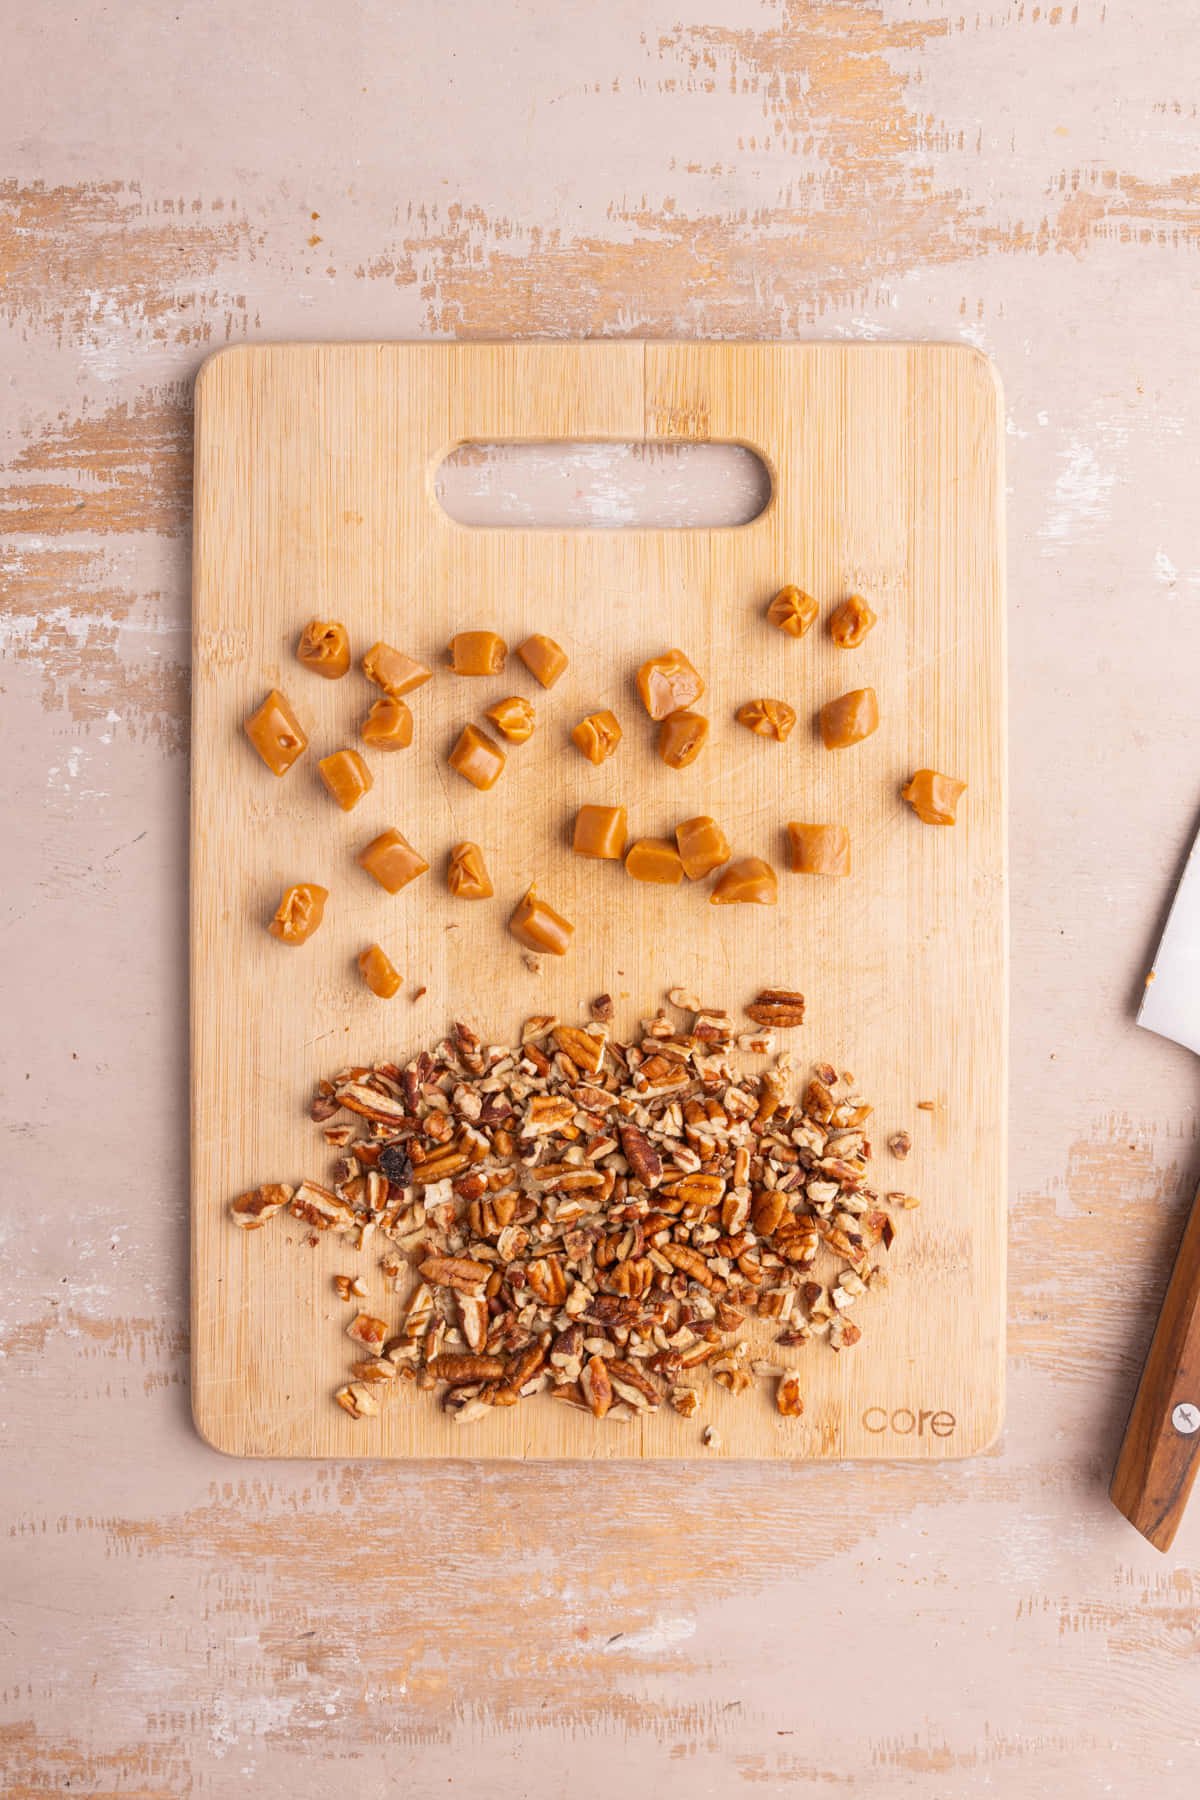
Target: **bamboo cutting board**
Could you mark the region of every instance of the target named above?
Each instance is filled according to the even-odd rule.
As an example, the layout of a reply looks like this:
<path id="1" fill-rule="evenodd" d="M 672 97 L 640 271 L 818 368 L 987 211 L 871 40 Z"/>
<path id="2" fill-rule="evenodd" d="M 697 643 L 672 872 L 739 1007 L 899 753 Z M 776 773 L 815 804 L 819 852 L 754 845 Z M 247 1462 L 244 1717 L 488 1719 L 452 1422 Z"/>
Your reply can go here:
<path id="1" fill-rule="evenodd" d="M 222 1451 L 268 1456 L 690 1457 L 711 1422 L 728 1457 L 959 1457 L 988 1445 L 1002 1421 L 1005 1263 L 1006 885 L 1001 424 L 999 392 L 987 360 L 963 347 L 610 344 L 285 346 L 222 351 L 204 366 L 197 388 L 192 837 L 193 1379 L 197 1426 Z M 231 1196 L 264 1180 L 327 1179 L 330 1154 L 306 1113 L 314 1081 L 348 1063 L 406 1059 L 465 1014 L 501 1043 L 534 1011 L 577 1021 L 597 992 L 616 996 L 618 1029 L 651 1012 L 674 984 L 736 1012 L 765 984 L 799 988 L 809 997 L 808 1022 L 789 1038 L 799 1060 L 848 1067 L 874 1106 L 875 1185 L 918 1194 L 921 1209 L 900 1214 L 889 1289 L 860 1301 L 861 1344 L 840 1356 L 818 1342 L 792 1354 L 806 1382 L 803 1420 L 780 1420 L 765 1381 L 737 1399 L 706 1382 L 697 1420 L 662 1412 L 607 1428 L 540 1398 L 460 1428 L 411 1386 L 359 1423 L 331 1403 L 353 1356 L 331 1276 L 362 1269 L 372 1311 L 397 1316 L 371 1245 L 360 1258 L 282 1216 L 261 1232 L 240 1234 L 226 1216 Z M 774 482 L 767 511 L 742 528 L 674 531 L 472 529 L 451 522 L 434 497 L 438 461 L 470 439 L 734 440 L 758 451 Z M 668 835 L 678 819 L 708 811 L 724 822 L 736 853 L 767 856 L 781 872 L 779 907 L 709 907 L 705 883 L 658 891 L 569 853 L 569 823 L 584 800 L 626 804 L 632 835 Z M 319 787 L 315 759 L 355 738 L 374 691 L 356 669 L 338 683 L 312 677 L 292 654 L 301 627 L 312 616 L 344 620 L 357 657 L 379 637 L 440 668 L 414 696 L 414 746 L 370 761 L 376 786 L 354 812 L 343 816 Z M 631 684 L 638 664 L 679 644 L 708 680 L 709 747 L 689 770 L 666 769 Z M 489 793 L 477 793 L 445 766 L 460 725 L 513 691 L 534 699 L 540 726 Z M 462 680 L 443 666 L 452 631 L 493 626 L 511 644 L 544 631 L 568 648 L 570 671 L 545 695 L 514 657 L 495 680 Z M 248 746 L 240 724 L 273 685 L 292 698 L 311 746 L 284 780 L 272 778 Z M 793 818 L 847 823 L 855 867 L 847 881 L 784 874 L 783 824 Z M 530 881 L 578 926 L 570 955 L 527 969 L 504 923 Z M 883 724 L 868 742 L 838 754 L 823 751 L 810 723 L 821 702 L 863 684 L 876 687 Z M 422 880 L 390 898 L 354 863 L 357 849 L 395 824 L 433 865 Z M 283 888 L 303 879 L 331 890 L 324 926 L 303 948 L 285 949 L 264 930 Z M 970 783 L 954 829 L 923 827 L 897 797 L 901 783 L 923 765 Z M 482 843 L 497 891 L 494 903 L 452 902 L 443 881 L 446 852 L 461 837 Z M 568 743 L 568 728 L 595 706 L 612 706 L 626 731 L 616 758 L 594 769 Z M 740 702 L 764 694 L 789 699 L 801 721 L 783 747 L 753 737 L 732 720 Z M 798 643 L 764 622 L 767 601 L 787 581 L 821 601 L 821 622 Z M 824 628 L 831 604 L 857 589 L 881 618 L 860 650 L 838 651 Z M 353 956 L 377 939 L 406 977 L 404 994 L 381 1004 L 359 983 Z M 915 1142 L 908 1162 L 890 1160 L 885 1138 L 904 1127 Z"/>

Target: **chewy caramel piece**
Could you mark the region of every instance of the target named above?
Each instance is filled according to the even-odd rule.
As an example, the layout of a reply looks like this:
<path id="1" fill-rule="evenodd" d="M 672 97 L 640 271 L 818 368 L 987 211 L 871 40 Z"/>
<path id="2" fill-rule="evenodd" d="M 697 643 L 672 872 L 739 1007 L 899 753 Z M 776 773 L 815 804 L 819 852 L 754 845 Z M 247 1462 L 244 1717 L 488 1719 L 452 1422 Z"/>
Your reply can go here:
<path id="1" fill-rule="evenodd" d="M 543 688 L 550 689 L 567 669 L 569 659 L 559 644 L 547 635 L 535 634 L 526 639 L 517 647 L 517 655 L 534 676 Z"/>
<path id="2" fill-rule="evenodd" d="M 922 769 L 915 772 L 909 782 L 901 791 L 901 797 L 912 806 L 918 817 L 925 823 L 935 825 L 953 825 L 956 821 L 956 806 L 967 784 L 933 770 Z"/>
<path id="3" fill-rule="evenodd" d="M 767 610 L 768 621 L 786 635 L 797 639 L 806 634 L 816 620 L 819 610 L 817 601 L 810 595 L 794 585 L 787 585 L 780 589 L 771 602 Z"/>
<path id="4" fill-rule="evenodd" d="M 531 886 L 510 917 L 508 924 L 509 931 L 524 947 L 536 953 L 565 955 L 575 927 L 537 895 L 535 886 Z"/>
<path id="5" fill-rule="evenodd" d="M 641 699 L 650 717 L 660 722 L 670 713 L 689 708 L 705 691 L 704 681 L 681 650 L 673 648 L 643 664 L 637 673 L 636 682 Z"/>
<path id="6" fill-rule="evenodd" d="M 777 877 L 772 866 L 761 858 L 751 856 L 731 861 L 715 885 L 710 896 L 710 904 L 717 905 L 748 903 L 775 905 L 778 899 Z"/>
<path id="7" fill-rule="evenodd" d="M 686 820 L 676 827 L 675 835 L 685 876 L 692 881 L 700 880 L 730 860 L 731 849 L 723 831 L 711 817 L 702 815 Z"/>
<path id="8" fill-rule="evenodd" d="M 362 658 L 363 673 L 389 696 L 399 698 L 432 679 L 432 672 L 423 664 L 383 642 L 377 642 Z"/>
<path id="9" fill-rule="evenodd" d="M 676 885 L 682 880 L 683 866 L 678 849 L 670 840 L 658 838 L 644 838 L 634 841 L 625 858 L 625 867 L 630 876 L 639 881 L 659 885 Z"/>
<path id="10" fill-rule="evenodd" d="M 859 647 L 877 621 L 877 616 L 862 595 L 852 594 L 838 605 L 830 616 L 829 625 L 830 636 L 837 647 L 847 649 Z"/>
<path id="11" fill-rule="evenodd" d="M 877 698 L 873 688 L 850 691 L 820 708 L 819 721 L 821 736 L 826 749 L 837 749 L 850 746 L 864 740 L 878 728 L 879 716 Z"/>
<path id="12" fill-rule="evenodd" d="M 418 876 L 427 871 L 429 865 L 397 829 L 391 828 L 373 839 L 357 856 L 358 863 L 367 872 L 390 894 L 397 893 Z"/>
<path id="13" fill-rule="evenodd" d="M 691 710 L 681 709 L 668 714 L 660 723 L 658 737 L 658 754 L 669 767 L 680 770 L 696 760 L 708 736 L 709 722 L 707 718 Z"/>
<path id="14" fill-rule="evenodd" d="M 627 834 L 626 807 L 585 804 L 580 807 L 576 816 L 573 838 L 573 849 L 575 853 L 591 858 L 607 860 L 620 860 L 624 853 Z"/>
<path id="15" fill-rule="evenodd" d="M 401 977 L 384 951 L 378 944 L 373 944 L 358 954 L 357 965 L 364 982 L 373 994 L 382 999 L 390 999 L 398 992 L 401 985 Z"/>
<path id="16" fill-rule="evenodd" d="M 473 630 L 459 633 L 452 637 L 449 647 L 450 662 L 454 673 L 463 676 L 486 676 L 498 673 L 503 668 L 507 655 L 507 645 L 495 632 L 488 630 Z"/>
<path id="17" fill-rule="evenodd" d="M 320 926 L 328 893 L 324 887 L 311 883 L 299 883 L 286 890 L 268 927 L 270 934 L 291 947 L 304 943 Z"/>
<path id="18" fill-rule="evenodd" d="M 791 870 L 796 873 L 847 877 L 850 873 L 850 842 L 848 830 L 844 826 L 789 822 L 787 828 L 791 854 Z"/>
<path id="19" fill-rule="evenodd" d="M 308 740 L 288 700 L 280 691 L 273 689 L 255 712 L 244 721 L 244 728 L 250 741 L 268 768 L 276 777 L 283 777 L 307 747 Z"/>
<path id="20" fill-rule="evenodd" d="M 571 730 L 571 738 L 589 762 L 598 765 L 615 751 L 621 739 L 621 728 L 614 714 L 606 709 L 588 715 Z"/>
<path id="21" fill-rule="evenodd" d="M 375 749 L 389 751 L 405 748 L 411 744 L 413 736 L 413 717 L 407 702 L 398 696 L 385 694 L 373 703 L 359 733 L 365 742 Z"/>
<path id="22" fill-rule="evenodd" d="M 535 726 L 535 715 L 533 706 L 527 699 L 517 696 L 511 696 L 498 702 L 486 711 L 485 715 L 509 742 L 523 743 L 531 739 Z"/>
<path id="23" fill-rule="evenodd" d="M 327 679 L 339 679 L 347 673 L 351 660 L 347 629 L 341 622 L 312 620 L 305 627 L 298 642 L 296 654 L 299 661 L 313 672 Z"/>
<path id="24" fill-rule="evenodd" d="M 486 791 L 494 785 L 505 765 L 506 755 L 494 741 L 472 724 L 468 723 L 463 728 L 448 758 L 451 767 L 479 790 Z"/>
<path id="25" fill-rule="evenodd" d="M 319 760 L 318 771 L 327 790 L 343 811 L 351 811 L 373 786 L 373 778 L 361 755 L 354 749 L 342 749 Z"/>
<path id="26" fill-rule="evenodd" d="M 480 845 L 470 841 L 463 841 L 452 847 L 447 872 L 447 886 L 452 896 L 470 900 L 480 900 L 492 897 L 494 892 Z"/>
<path id="27" fill-rule="evenodd" d="M 755 734 L 780 742 L 786 741 L 796 722 L 796 711 L 787 703 L 778 699 L 762 698 L 745 702 L 736 713 L 737 721 Z"/>

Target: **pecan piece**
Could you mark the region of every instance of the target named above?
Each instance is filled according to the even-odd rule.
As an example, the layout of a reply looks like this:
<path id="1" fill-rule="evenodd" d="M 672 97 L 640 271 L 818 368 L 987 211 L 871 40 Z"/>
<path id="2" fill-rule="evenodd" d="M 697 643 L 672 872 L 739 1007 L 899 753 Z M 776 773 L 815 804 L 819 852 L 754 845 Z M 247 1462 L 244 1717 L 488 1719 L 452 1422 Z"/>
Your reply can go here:
<path id="1" fill-rule="evenodd" d="M 789 1371 L 780 1377 L 777 1385 L 775 1399 L 778 1412 L 784 1417 L 800 1417 L 804 1411 L 804 1402 L 800 1389 L 800 1376 L 794 1371 Z"/>
<path id="2" fill-rule="evenodd" d="M 292 1187 L 282 1184 L 266 1184 L 239 1196 L 232 1202 L 230 1210 L 234 1223 L 240 1228 L 247 1231 L 260 1229 L 292 1200 L 293 1192 Z"/>
<path id="3" fill-rule="evenodd" d="M 658 1185 L 662 1176 L 662 1159 L 640 1127 L 629 1123 L 620 1126 L 618 1133 L 624 1155 L 634 1176 L 646 1187 L 652 1189 Z"/>
<path id="4" fill-rule="evenodd" d="M 450 1287 L 460 1292 L 474 1294 L 486 1283 L 492 1271 L 488 1265 L 463 1257 L 435 1255 L 429 1257 L 418 1265 L 420 1274 L 436 1286 Z"/>
<path id="5" fill-rule="evenodd" d="M 427 1365 L 430 1374 L 437 1379 L 446 1380 L 457 1386 L 468 1382 L 498 1381 L 504 1377 L 506 1364 L 503 1358 L 491 1355 L 461 1354 L 445 1352 L 433 1357 Z"/>
<path id="6" fill-rule="evenodd" d="M 367 1384 L 355 1381 L 337 1390 L 334 1396 L 336 1403 L 354 1419 L 358 1419 L 379 1413 L 379 1402 Z"/>
<path id="7" fill-rule="evenodd" d="M 592 1355 L 583 1368 L 579 1378 L 579 1386 L 586 1403 L 596 1418 L 603 1418 L 611 1408 L 613 1401 L 613 1389 L 605 1359 L 598 1355 Z"/>
<path id="8" fill-rule="evenodd" d="M 805 999 L 801 993 L 790 990 L 767 988 L 760 991 L 754 1002 L 746 1007 L 747 1016 L 757 1024 L 782 1029 L 791 1029 L 803 1024 L 805 1009 Z"/>
<path id="9" fill-rule="evenodd" d="M 712 1271 L 704 1257 L 691 1246 L 671 1243 L 661 1245 L 660 1252 L 671 1265 L 712 1292 L 719 1293 L 724 1291 L 726 1284 L 723 1279 Z"/>

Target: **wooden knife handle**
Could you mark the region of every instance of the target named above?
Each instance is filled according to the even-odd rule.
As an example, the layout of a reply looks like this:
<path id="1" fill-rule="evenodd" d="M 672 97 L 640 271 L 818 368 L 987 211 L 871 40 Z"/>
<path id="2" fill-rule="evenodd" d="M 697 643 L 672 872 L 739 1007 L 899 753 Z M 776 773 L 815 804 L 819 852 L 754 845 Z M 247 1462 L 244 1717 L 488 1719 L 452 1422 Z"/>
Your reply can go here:
<path id="1" fill-rule="evenodd" d="M 1172 1544 L 1200 1464 L 1200 1193 L 1196 1195 L 1134 1401 L 1109 1491 L 1115 1505 L 1156 1549 L 1166 1552 Z"/>

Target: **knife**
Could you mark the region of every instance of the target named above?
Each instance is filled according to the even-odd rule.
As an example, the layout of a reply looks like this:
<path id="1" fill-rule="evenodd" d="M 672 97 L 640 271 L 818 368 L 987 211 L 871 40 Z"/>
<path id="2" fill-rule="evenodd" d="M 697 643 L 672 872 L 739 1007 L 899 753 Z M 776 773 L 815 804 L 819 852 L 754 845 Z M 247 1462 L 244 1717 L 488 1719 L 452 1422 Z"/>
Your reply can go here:
<path id="1" fill-rule="evenodd" d="M 1200 1192 L 1193 1203 L 1128 1422 L 1109 1491 L 1114 1504 L 1151 1544 L 1165 1553 L 1172 1544 L 1200 1464 Z M 1200 1054 L 1200 839 L 1198 835 L 1185 866 L 1145 988 L 1137 1023 Z"/>

